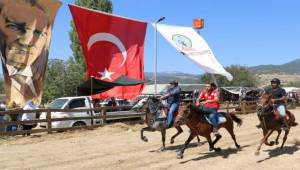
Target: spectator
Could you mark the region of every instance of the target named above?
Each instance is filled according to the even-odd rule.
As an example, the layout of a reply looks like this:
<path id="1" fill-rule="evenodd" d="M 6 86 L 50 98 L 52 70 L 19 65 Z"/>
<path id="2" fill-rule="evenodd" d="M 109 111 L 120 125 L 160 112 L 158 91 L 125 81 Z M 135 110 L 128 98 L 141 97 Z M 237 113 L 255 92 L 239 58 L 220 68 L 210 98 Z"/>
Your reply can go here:
<path id="1" fill-rule="evenodd" d="M 110 101 L 108 102 L 107 106 L 117 106 L 117 105 L 116 101 L 114 97 L 111 97 Z"/>
<path id="2" fill-rule="evenodd" d="M 18 119 L 18 114 L 5 114 L 3 118 L 4 121 L 8 122 L 17 121 Z M 19 109 L 17 105 L 14 101 L 10 101 L 7 106 L 7 109 L 5 110 L 15 110 Z M 17 125 L 9 125 L 5 126 L 5 131 L 7 132 L 12 131 L 16 131 L 17 129 Z"/>
<path id="3" fill-rule="evenodd" d="M 21 118 L 21 121 L 26 121 L 35 120 L 36 118 L 36 113 L 34 112 L 32 113 L 24 113 Z M 23 108 L 23 110 L 34 110 L 39 108 L 34 104 L 32 100 L 31 100 L 27 101 L 27 102 Z M 22 124 L 23 128 L 23 130 L 30 130 L 36 126 L 36 123 L 24 123 L 26 124 Z M 30 134 L 31 133 L 27 133 L 28 137 Z"/>

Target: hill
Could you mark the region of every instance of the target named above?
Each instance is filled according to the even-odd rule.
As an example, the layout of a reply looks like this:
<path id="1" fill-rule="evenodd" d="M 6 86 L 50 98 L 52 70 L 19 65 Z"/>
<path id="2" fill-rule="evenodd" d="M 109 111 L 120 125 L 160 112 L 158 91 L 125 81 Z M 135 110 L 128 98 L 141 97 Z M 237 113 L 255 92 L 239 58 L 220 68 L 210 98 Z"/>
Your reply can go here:
<path id="1" fill-rule="evenodd" d="M 300 59 L 295 59 L 297 60 L 294 60 L 285 64 L 279 65 L 261 65 L 253 67 L 250 67 L 250 70 L 257 74 L 270 74 L 274 73 L 281 74 L 288 74 L 292 75 L 296 74 L 300 74 Z"/>
<path id="2" fill-rule="evenodd" d="M 200 75 L 186 73 L 178 72 L 161 72 L 157 73 L 157 83 L 160 84 L 165 84 L 171 82 L 172 80 L 176 80 L 180 83 L 189 84 L 197 84 L 199 83 L 199 79 Z M 149 84 L 153 84 L 154 82 L 154 73 L 150 72 L 146 72 L 145 75 L 145 79 L 149 81 Z"/>

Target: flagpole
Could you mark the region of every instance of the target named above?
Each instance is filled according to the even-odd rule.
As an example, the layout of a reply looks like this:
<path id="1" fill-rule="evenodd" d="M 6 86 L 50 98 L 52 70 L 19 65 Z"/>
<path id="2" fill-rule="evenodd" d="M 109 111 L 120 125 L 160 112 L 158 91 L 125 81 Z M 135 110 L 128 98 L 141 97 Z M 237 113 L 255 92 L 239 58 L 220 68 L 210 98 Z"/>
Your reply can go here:
<path id="1" fill-rule="evenodd" d="M 154 39 L 154 90 L 156 96 L 157 93 L 157 24 L 165 19 L 165 17 L 162 17 L 158 19 L 155 23 Z"/>
<path id="2" fill-rule="evenodd" d="M 203 29 L 204 27 L 204 19 L 194 19 L 193 22 L 193 26 L 196 31 L 199 35 L 201 35 L 200 33 L 200 29 Z M 216 78 L 214 74 L 211 74 L 212 81 L 216 84 L 217 88 L 219 89 L 218 83 Z"/>

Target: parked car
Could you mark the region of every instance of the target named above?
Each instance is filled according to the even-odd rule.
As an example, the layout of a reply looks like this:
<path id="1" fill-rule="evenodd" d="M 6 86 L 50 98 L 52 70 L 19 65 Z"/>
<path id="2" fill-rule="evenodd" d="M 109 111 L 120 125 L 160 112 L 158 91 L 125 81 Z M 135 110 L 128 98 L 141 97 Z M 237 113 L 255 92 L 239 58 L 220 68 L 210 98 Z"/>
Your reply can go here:
<path id="1" fill-rule="evenodd" d="M 53 101 L 49 104 L 47 108 L 52 109 L 87 109 L 94 108 L 92 102 L 91 98 L 87 96 L 83 96 L 79 97 L 67 97 L 59 98 Z M 88 126 L 94 124 L 100 124 L 102 120 L 98 119 L 84 119 L 80 120 L 74 120 L 60 121 L 56 121 L 52 122 L 52 128 L 64 128 L 69 127 L 84 126 Z M 99 115 L 101 113 L 96 113 L 93 111 L 90 111 L 86 112 L 52 112 L 51 114 L 51 118 L 61 118 L 80 117 L 86 117 L 95 115 Z M 40 122 L 40 127 L 45 128 L 47 127 L 47 122 L 42 122 L 41 124 Z M 40 116 L 40 119 L 46 119 L 46 113 L 42 113 Z"/>
<path id="2" fill-rule="evenodd" d="M 81 96 L 77 97 L 65 97 L 56 99 L 49 104 L 47 108 L 52 109 L 87 109 L 94 108 L 92 100 L 89 96 Z M 96 125 L 101 123 L 102 119 L 84 119 L 80 120 L 74 120 L 60 121 L 56 121 L 52 122 L 52 128 L 63 128 L 72 127 L 85 126 L 89 126 L 93 124 Z M 80 117 L 87 117 L 95 115 L 99 115 L 102 113 L 100 112 L 89 111 L 87 112 L 52 112 L 51 114 L 51 118 L 61 118 Z M 126 115 L 131 114 L 136 114 L 136 113 L 130 110 L 126 111 L 115 111 L 107 112 L 107 115 L 111 115 L 122 114 Z M 39 124 L 41 128 L 47 128 L 47 122 L 43 122 Z M 46 119 L 46 113 L 41 113 L 40 117 L 38 118 L 42 119 Z M 121 119 L 122 118 L 108 118 L 107 120 L 117 119 Z M 136 118 L 143 118 L 143 116 L 136 116 Z M 125 115 L 122 119 L 128 119 Z"/>

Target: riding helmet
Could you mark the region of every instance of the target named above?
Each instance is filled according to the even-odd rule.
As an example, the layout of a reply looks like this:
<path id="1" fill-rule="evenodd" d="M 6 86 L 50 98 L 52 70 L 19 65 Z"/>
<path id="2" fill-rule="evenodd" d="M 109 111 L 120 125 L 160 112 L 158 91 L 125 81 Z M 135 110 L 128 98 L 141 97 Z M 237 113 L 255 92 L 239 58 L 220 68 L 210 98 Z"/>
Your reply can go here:
<path id="1" fill-rule="evenodd" d="M 273 78 L 271 81 L 271 83 L 275 83 L 279 85 L 281 83 L 279 79 L 277 78 Z"/>

